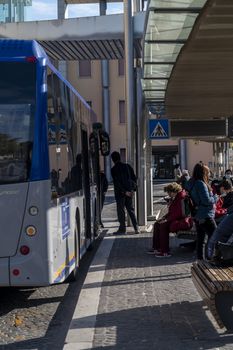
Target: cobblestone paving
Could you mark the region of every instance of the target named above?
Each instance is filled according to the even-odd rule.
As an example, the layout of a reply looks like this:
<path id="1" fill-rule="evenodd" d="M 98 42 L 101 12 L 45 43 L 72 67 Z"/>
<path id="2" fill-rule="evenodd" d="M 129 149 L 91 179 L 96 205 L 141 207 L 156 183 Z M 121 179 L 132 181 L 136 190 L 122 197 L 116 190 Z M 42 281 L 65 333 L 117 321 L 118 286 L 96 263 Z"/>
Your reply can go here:
<path id="1" fill-rule="evenodd" d="M 24 350 L 28 349 L 32 350 L 36 349 L 41 350 L 62 350 L 69 326 L 78 297 L 90 263 L 97 247 L 92 252 L 88 252 L 82 261 L 78 281 L 69 284 L 67 283 L 42 288 L 28 289 L 4 288 L 0 289 L 0 350 L 17 349 Z"/>
<path id="2" fill-rule="evenodd" d="M 102 288 L 94 338 L 93 349 L 103 348 L 107 349 L 148 350 L 152 349 L 161 350 L 184 350 L 221 349 L 228 350 L 233 349 L 233 335 L 225 333 L 217 328 L 214 320 L 203 304 L 191 280 L 190 267 L 193 260 L 193 253 L 184 249 L 173 247 L 172 257 L 167 259 L 159 259 L 144 253 L 151 243 L 151 234 L 146 233 L 139 236 L 129 235 L 116 237 L 109 259 Z"/>

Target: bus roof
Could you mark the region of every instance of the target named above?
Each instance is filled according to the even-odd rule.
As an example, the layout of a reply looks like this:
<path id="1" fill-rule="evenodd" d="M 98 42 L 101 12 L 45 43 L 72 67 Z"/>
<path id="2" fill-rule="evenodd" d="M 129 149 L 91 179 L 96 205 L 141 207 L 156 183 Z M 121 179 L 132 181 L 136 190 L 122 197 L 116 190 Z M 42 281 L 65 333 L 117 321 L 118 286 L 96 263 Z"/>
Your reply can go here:
<path id="1" fill-rule="evenodd" d="M 60 79 L 65 83 L 84 104 L 88 109 L 92 110 L 92 113 L 95 114 L 89 105 L 81 95 L 77 91 L 62 75 L 52 64 L 49 59 L 45 51 L 41 46 L 36 40 L 24 40 L 4 39 L 0 39 L 0 58 L 16 58 L 14 59 L 25 57 L 31 57 L 33 56 L 37 58 L 42 58 L 46 59 L 46 63 L 53 72 L 57 74 Z"/>
<path id="2" fill-rule="evenodd" d="M 13 57 L 17 58 L 24 57 L 29 57 L 33 56 L 37 58 L 48 58 L 48 57 L 43 48 L 34 40 L 18 40 L 4 39 L 0 39 L 0 57 Z"/>

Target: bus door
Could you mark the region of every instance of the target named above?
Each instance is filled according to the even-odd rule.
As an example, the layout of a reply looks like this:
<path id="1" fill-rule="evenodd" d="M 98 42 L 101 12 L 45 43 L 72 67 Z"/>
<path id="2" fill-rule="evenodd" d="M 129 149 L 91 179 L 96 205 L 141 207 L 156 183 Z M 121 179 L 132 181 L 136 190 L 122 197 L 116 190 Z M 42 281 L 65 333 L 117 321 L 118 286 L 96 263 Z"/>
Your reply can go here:
<path id="1" fill-rule="evenodd" d="M 84 202 L 85 222 L 85 232 L 86 238 L 91 239 L 91 205 L 90 184 L 89 163 L 88 141 L 87 131 L 83 129 L 81 129 L 82 154 L 83 155 L 82 159 L 83 173 L 84 198 Z"/>

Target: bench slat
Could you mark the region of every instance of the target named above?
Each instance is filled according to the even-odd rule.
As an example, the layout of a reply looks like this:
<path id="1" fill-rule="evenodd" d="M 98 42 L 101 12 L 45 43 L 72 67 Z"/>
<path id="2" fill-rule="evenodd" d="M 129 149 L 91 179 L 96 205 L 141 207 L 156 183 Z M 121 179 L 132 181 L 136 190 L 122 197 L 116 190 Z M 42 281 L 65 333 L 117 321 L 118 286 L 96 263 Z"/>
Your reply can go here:
<path id="1" fill-rule="evenodd" d="M 233 282 L 231 281 L 227 271 L 228 271 L 228 268 L 222 267 L 218 267 L 212 266 L 207 262 L 203 262 L 204 267 L 205 265 L 206 270 L 210 272 L 213 276 L 213 281 L 216 279 L 221 285 L 222 291 L 228 291 L 233 289 Z"/>
<path id="2" fill-rule="evenodd" d="M 224 304 L 220 303 L 216 303 L 216 295 L 219 301 L 219 297 L 222 293 L 227 292 L 225 293 L 233 292 L 233 267 L 219 267 L 211 265 L 208 261 L 199 260 L 192 264 L 191 271 L 192 279 L 195 286 L 200 295 L 203 299 L 205 303 L 215 318 L 220 328 L 227 327 L 231 327 L 231 321 L 229 324 L 229 314 L 227 320 L 226 313 L 230 311 L 228 310 L 223 311 L 222 308 Z M 230 306 L 226 302 L 226 308 Z M 224 325 L 225 321 L 227 323 Z M 221 317 L 219 314 L 220 311 Z M 221 309 L 217 308 L 221 307 Z"/>

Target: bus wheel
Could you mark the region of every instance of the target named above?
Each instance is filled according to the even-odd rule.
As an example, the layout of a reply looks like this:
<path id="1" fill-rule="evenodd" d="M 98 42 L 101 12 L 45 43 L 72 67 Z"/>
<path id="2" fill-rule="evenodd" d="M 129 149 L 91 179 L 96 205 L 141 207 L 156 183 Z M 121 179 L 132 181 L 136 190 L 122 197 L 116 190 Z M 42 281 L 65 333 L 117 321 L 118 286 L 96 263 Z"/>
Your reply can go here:
<path id="1" fill-rule="evenodd" d="M 79 259 L 80 256 L 79 251 L 80 243 L 79 236 L 78 223 L 76 224 L 75 233 L 74 241 L 75 253 L 75 266 L 71 273 L 69 275 L 66 279 L 65 282 L 69 282 L 68 283 L 77 281 L 78 277 L 78 273 Z M 78 246 L 77 244 L 78 241 Z"/>

